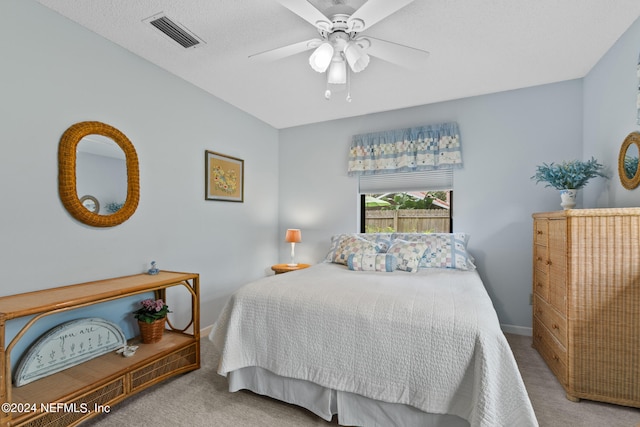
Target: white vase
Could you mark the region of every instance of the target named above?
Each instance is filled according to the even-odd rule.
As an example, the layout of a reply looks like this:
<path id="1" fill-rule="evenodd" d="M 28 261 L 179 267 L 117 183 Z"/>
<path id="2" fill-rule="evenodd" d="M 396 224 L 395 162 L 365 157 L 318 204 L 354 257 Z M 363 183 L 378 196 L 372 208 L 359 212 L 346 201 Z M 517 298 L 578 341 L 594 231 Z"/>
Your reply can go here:
<path id="1" fill-rule="evenodd" d="M 565 210 L 574 208 L 576 204 L 577 189 L 562 189 L 560 191 L 561 201 L 561 205 L 563 208 Z"/>

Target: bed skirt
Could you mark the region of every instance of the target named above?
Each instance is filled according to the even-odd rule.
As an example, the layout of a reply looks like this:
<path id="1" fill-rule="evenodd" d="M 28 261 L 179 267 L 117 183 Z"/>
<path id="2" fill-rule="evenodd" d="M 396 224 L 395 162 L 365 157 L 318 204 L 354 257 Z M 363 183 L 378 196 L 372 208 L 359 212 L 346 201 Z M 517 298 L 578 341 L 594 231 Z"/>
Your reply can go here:
<path id="1" fill-rule="evenodd" d="M 394 403 L 389 403 L 367 398 L 356 394 L 328 389 L 317 384 L 304 380 L 288 378 L 280 376 L 260 367 L 246 367 L 228 373 L 229 391 L 234 392 L 244 389 L 279 400 L 305 408 L 329 422 L 337 413 L 339 425 L 368 427 L 379 426 L 409 426 L 432 427 L 469 427 L 469 422 L 455 415 L 425 413 L 411 406 Z"/>

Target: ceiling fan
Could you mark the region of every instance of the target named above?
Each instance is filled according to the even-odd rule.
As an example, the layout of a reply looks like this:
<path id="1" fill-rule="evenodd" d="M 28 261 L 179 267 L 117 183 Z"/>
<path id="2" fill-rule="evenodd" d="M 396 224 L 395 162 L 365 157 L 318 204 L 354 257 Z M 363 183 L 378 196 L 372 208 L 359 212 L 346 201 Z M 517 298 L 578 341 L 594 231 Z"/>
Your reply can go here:
<path id="1" fill-rule="evenodd" d="M 309 58 L 309 63 L 312 69 L 321 73 L 327 72 L 327 85 L 324 98 L 331 99 L 332 92 L 347 89 L 346 101 L 351 102 L 350 89 L 350 72 L 359 73 L 369 65 L 370 55 L 410 69 L 423 66 L 430 52 L 360 34 L 378 22 L 414 1 L 415 0 L 367 0 L 357 11 L 345 4 L 345 0 L 333 0 L 333 6 L 323 13 L 306 0 L 275 0 L 283 6 L 312 24 L 320 34 L 320 38 L 311 39 L 252 55 L 249 58 L 271 61 L 280 59 L 309 50 L 315 49 Z"/>

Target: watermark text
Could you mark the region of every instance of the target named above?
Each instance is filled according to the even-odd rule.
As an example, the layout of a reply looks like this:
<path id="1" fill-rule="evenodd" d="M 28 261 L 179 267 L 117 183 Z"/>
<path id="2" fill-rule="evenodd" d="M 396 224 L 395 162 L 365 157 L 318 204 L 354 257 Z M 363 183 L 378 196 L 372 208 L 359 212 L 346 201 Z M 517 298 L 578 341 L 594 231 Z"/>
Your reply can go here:
<path id="1" fill-rule="evenodd" d="M 78 413 L 82 414 L 95 413 L 108 413 L 112 410 L 109 405 L 104 405 L 96 403 L 91 404 L 87 403 L 80 403 L 76 402 L 70 403 L 57 402 L 43 403 L 10 403 L 6 402 L 1 405 L 2 412 L 7 413 L 33 413 L 37 412 L 44 413 Z"/>

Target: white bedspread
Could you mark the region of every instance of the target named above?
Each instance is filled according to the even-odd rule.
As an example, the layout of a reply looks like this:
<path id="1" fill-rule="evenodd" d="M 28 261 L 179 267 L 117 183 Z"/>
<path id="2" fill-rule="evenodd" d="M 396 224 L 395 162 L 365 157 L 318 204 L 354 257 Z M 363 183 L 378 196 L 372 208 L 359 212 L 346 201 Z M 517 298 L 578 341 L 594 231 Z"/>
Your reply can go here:
<path id="1" fill-rule="evenodd" d="M 243 287 L 232 296 L 212 330 L 210 338 L 221 352 L 218 373 L 222 375 L 246 366 L 258 366 L 282 376 L 307 380 L 332 389 L 354 393 L 382 401 L 408 404 L 426 412 L 454 414 L 468 420 L 472 426 L 536 426 L 537 422 L 510 348 L 500 328 L 495 310 L 477 272 L 434 269 L 421 270 L 417 273 L 355 272 L 337 264 L 323 263 L 307 269 L 264 278 Z"/>

